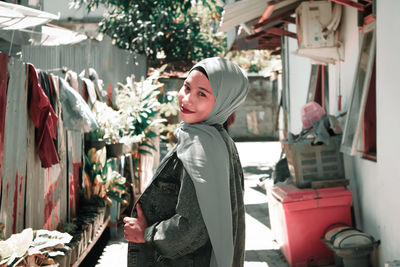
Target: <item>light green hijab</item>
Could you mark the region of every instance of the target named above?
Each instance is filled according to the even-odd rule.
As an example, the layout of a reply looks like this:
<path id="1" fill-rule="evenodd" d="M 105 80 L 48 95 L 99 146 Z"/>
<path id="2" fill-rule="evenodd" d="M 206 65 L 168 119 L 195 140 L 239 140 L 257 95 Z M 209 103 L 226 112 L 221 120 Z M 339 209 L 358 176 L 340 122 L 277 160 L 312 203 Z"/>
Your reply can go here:
<path id="1" fill-rule="evenodd" d="M 178 139 L 177 150 L 177 156 L 183 163 L 184 167 L 192 179 L 194 184 L 203 219 L 207 228 L 213 249 L 210 267 L 232 267 L 233 253 L 233 240 L 232 217 L 229 180 L 230 174 L 229 154 L 225 143 L 219 131 L 211 125 L 218 124 L 223 124 L 245 99 L 248 91 L 248 79 L 243 70 L 235 64 L 223 58 L 214 57 L 203 60 L 191 69 L 202 66 L 208 75 L 212 91 L 215 97 L 215 104 L 210 114 L 203 122 L 191 124 L 182 121 L 175 133 Z"/>

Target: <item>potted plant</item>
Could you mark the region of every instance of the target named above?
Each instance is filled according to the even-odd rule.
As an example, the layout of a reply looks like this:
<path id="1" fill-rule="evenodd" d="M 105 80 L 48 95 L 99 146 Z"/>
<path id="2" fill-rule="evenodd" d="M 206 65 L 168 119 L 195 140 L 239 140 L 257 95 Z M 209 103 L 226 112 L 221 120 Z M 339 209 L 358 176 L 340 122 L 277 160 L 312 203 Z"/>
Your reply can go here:
<path id="1" fill-rule="evenodd" d="M 98 201 L 98 199 L 102 199 L 106 204 L 112 205 L 112 199 L 118 202 L 122 201 L 120 195 L 126 191 L 126 179 L 114 169 L 112 159 L 106 160 L 105 150 L 104 148 L 97 151 L 94 149 L 90 149 L 85 157 L 85 165 L 83 177 L 83 193 L 85 201 Z"/>
<path id="2" fill-rule="evenodd" d="M 96 120 L 99 126 L 99 131 L 92 133 L 92 136 L 98 134 L 99 136 L 102 135 L 102 139 L 105 143 L 107 150 L 108 157 L 118 156 L 122 154 L 122 145 L 120 141 L 121 138 L 124 134 L 124 130 L 126 122 L 123 120 L 125 119 L 122 115 L 123 111 L 116 110 L 109 106 L 105 103 L 98 101 L 96 101 L 93 106 L 93 111 L 96 117 Z"/>
<path id="3" fill-rule="evenodd" d="M 95 130 L 85 134 L 85 153 L 87 153 L 89 149 L 94 148 L 97 150 L 98 150 L 104 147 L 106 143 L 104 139 L 105 132 L 104 129 L 99 127 Z"/>
<path id="4" fill-rule="evenodd" d="M 157 133 L 152 129 L 167 121 L 159 116 L 161 103 L 159 101 L 158 97 L 163 86 L 163 84 L 158 81 L 159 76 L 159 72 L 155 72 L 146 79 L 140 82 L 135 82 L 134 77 L 135 76 L 127 77 L 126 84 L 119 83 L 118 97 L 117 102 L 120 109 L 125 111 L 127 125 L 125 138 L 129 139 L 135 142 L 139 143 L 139 153 L 151 153 L 148 149 L 156 150 L 157 148 L 150 142 L 151 138 L 156 137 Z"/>

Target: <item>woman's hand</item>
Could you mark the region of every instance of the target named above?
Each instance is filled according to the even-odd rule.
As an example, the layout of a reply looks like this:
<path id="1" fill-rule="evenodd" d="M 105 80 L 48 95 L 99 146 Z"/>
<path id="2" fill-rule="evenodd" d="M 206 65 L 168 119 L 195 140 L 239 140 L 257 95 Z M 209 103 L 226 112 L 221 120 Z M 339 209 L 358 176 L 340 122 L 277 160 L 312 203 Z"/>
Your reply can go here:
<path id="1" fill-rule="evenodd" d="M 124 229 L 124 235 L 126 240 L 130 242 L 139 243 L 143 243 L 145 242 L 144 237 L 145 230 L 147 227 L 147 222 L 145 218 L 142 210 L 139 204 L 136 206 L 138 218 L 126 217 L 123 220 L 124 224 L 125 222 Z"/>

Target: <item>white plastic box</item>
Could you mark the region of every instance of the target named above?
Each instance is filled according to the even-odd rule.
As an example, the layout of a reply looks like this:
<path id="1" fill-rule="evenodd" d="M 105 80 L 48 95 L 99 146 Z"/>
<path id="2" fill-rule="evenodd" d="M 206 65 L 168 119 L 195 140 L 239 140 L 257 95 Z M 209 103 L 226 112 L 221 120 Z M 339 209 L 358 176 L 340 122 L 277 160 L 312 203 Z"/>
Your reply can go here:
<path id="1" fill-rule="evenodd" d="M 312 48 L 335 47 L 335 42 L 334 33 L 327 34 L 329 35 L 324 37 L 323 32 L 324 28 L 328 25 L 332 18 L 332 6 L 331 1 L 305 1 L 307 2 L 302 2 L 296 10 L 297 24 L 298 24 L 297 28 L 299 39 L 299 48 Z"/>

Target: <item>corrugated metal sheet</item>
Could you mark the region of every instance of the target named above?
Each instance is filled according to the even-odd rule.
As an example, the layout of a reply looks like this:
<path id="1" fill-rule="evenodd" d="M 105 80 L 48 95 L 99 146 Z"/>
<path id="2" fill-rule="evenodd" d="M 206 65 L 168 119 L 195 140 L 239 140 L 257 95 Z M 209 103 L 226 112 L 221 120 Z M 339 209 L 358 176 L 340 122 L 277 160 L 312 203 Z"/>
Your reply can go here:
<path id="1" fill-rule="evenodd" d="M 45 171 L 44 184 L 44 205 L 42 209 L 44 220 L 43 228 L 50 230 L 56 229 L 67 220 L 67 198 L 68 194 L 67 189 L 67 180 L 66 167 L 67 163 L 66 156 L 66 144 L 65 140 L 66 132 L 63 125 L 61 113 L 61 104 L 59 98 L 57 98 L 57 108 L 56 113 L 59 118 L 57 125 L 57 147 L 58 155 L 60 160 L 58 164 L 52 166 Z M 54 86 L 57 92 L 57 96 L 59 96 L 58 90 L 58 86 Z"/>
<path id="2" fill-rule="evenodd" d="M 44 206 L 44 198 L 43 194 L 44 190 L 44 170 L 41 166 L 41 162 L 36 152 L 35 145 L 35 127 L 32 121 L 28 118 L 27 125 L 28 123 L 27 140 L 27 187 L 28 189 L 26 195 L 26 225 L 35 229 L 41 229 L 44 224 L 43 211 L 42 207 Z"/>
<path id="3" fill-rule="evenodd" d="M 0 112 L 5 118 L 0 121 L 5 126 L 0 128 L 0 141 L 4 137 L 4 148 L 0 147 L 0 155 L 4 155 L 0 171 L 1 179 L 1 195 L 0 222 L 5 224 L 5 238 L 28 227 L 36 229 L 56 229 L 66 221 L 75 217 L 78 205 L 81 172 L 82 168 L 82 149 L 83 135 L 78 132 L 67 132 L 63 126 L 60 110 L 55 111 L 59 115 L 58 126 L 58 142 L 57 146 L 60 162 L 47 169 L 42 168 L 41 162 L 36 152 L 35 137 L 35 128 L 28 114 L 27 105 L 26 73 L 25 64 L 21 61 L 11 58 L 8 66 L 10 78 L 8 88 L 3 81 L 0 93 Z M 116 86 L 118 82 L 125 82 L 126 77 L 134 74 L 138 77 L 146 74 L 146 62 L 145 57 L 137 56 L 106 43 L 98 43 L 90 40 L 78 45 L 73 45 L 53 47 L 25 47 L 23 61 L 33 63 L 35 67 L 53 73 L 63 75 L 55 70 L 66 67 L 78 73 L 90 67 L 95 68 L 107 89 L 108 85 Z M 3 63 L 7 65 L 7 55 L 1 55 Z M 7 74 L 2 75 L 7 78 Z"/>
<path id="4" fill-rule="evenodd" d="M 26 219 L 25 228 L 30 227 L 34 229 L 44 229 L 53 230 L 58 228 L 60 224 L 61 224 L 67 220 L 67 182 L 65 168 L 66 161 L 65 152 L 60 154 L 60 163 L 45 169 L 41 167 L 41 162 L 35 150 L 34 134 L 35 130 L 33 124 L 29 122 L 28 139 L 28 154 L 27 169 L 28 167 L 27 178 L 26 207 Z M 60 145 L 57 147 L 60 149 Z M 59 145 L 61 141 L 59 140 Z"/>
<path id="5" fill-rule="evenodd" d="M 59 185 L 59 189 L 60 191 L 58 200 L 59 202 L 58 206 L 60 207 L 58 215 L 59 220 L 58 221 L 62 226 L 64 222 L 69 220 L 68 213 L 68 181 L 67 176 L 68 178 L 67 171 L 67 149 L 66 144 L 67 132 L 64 127 L 61 114 L 62 112 L 60 100 L 59 95 L 58 77 L 53 77 L 53 84 L 55 84 L 54 88 L 57 93 L 58 110 L 56 111 L 59 118 L 57 128 L 58 134 L 57 132 L 58 148 L 58 155 L 60 160 L 58 165 L 60 170 L 58 176 L 57 174 L 57 178 Z"/>
<path id="6" fill-rule="evenodd" d="M 27 107 L 27 93 L 25 79 L 25 65 L 20 61 L 10 57 L 8 66 L 9 74 L 9 78 L 7 94 L 6 117 L 5 122 L 4 145 L 4 152 L 2 176 L 2 189 L 0 215 L 0 222 L 6 223 L 4 232 L 6 237 L 14 233 L 22 231 L 24 227 L 25 196 L 26 174 L 27 140 L 27 120 L 28 116 Z"/>
<path id="7" fill-rule="evenodd" d="M 80 176 L 81 178 L 82 158 L 82 143 L 83 137 L 81 133 L 75 132 L 67 131 L 67 145 L 68 167 L 68 215 L 70 219 L 76 217 L 79 198 L 79 188 L 80 190 L 79 181 Z"/>
<path id="8" fill-rule="evenodd" d="M 255 20 L 261 17 L 268 5 L 275 4 L 272 11 L 274 12 L 291 4 L 302 0 L 283 0 L 279 1 L 267 0 L 243 0 L 235 3 L 226 5 L 224 8 L 224 12 L 222 17 L 220 26 L 219 31 L 226 31 L 233 27 L 240 25 L 240 24 Z"/>
<path id="9" fill-rule="evenodd" d="M 67 184 L 67 176 L 66 139 L 66 133 L 61 119 L 59 119 L 57 127 L 58 134 L 57 141 L 58 139 L 57 149 L 60 161 L 60 163 L 45 169 L 41 167 L 41 162 L 35 150 L 35 128 L 29 117 L 28 119 L 28 129 L 26 137 L 28 141 L 27 148 L 27 180 L 26 205 L 25 209 L 26 217 L 25 228 L 30 227 L 34 229 L 45 229 L 52 230 L 56 229 L 67 220 L 67 201 L 68 197 Z M 58 103 L 58 110 L 55 111 L 59 118 L 61 117 L 61 105 Z M 54 88 L 58 91 L 57 87 Z"/>
<path id="10" fill-rule="evenodd" d="M 263 13 L 267 6 L 267 3 L 271 0 L 244 0 L 242 1 L 236 2 L 232 4 L 229 4 L 224 7 L 224 12 L 222 17 L 220 26 L 219 31 L 226 31 L 231 28 L 241 24 L 242 23 L 261 17 Z"/>
<path id="11" fill-rule="evenodd" d="M 159 164 L 160 158 L 160 153 L 158 148 L 155 152 L 155 150 L 151 150 L 151 154 L 140 154 L 140 188 L 140 192 L 144 192 L 144 190 L 147 186 L 148 184 L 151 180 L 156 170 L 156 168 Z M 160 141 L 159 135 L 158 137 L 154 137 L 149 140 L 154 147 L 159 147 Z M 151 130 L 158 133 L 160 131 L 155 127 L 154 126 Z"/>
<path id="12" fill-rule="evenodd" d="M 7 96 L 6 91 L 7 93 L 8 71 L 8 56 L 5 54 L 0 53 L 0 191 L 1 189 L 1 185 L 2 169 L 3 163 L 4 141 L 4 133 L 6 109 Z"/>
<path id="13" fill-rule="evenodd" d="M 22 57 L 23 61 L 32 63 L 37 68 L 58 74 L 62 77 L 61 68 L 65 67 L 78 73 L 93 67 L 97 72 L 100 79 L 102 79 L 106 88 L 110 85 L 116 87 L 118 82 L 125 83 L 126 77 L 131 76 L 133 73 L 139 81 L 142 76 L 146 78 L 147 64 L 145 55 L 137 55 L 112 45 L 110 38 L 107 37 L 101 42 L 93 40 L 86 40 L 80 43 L 71 45 L 54 46 L 24 46 L 22 50 Z"/>

